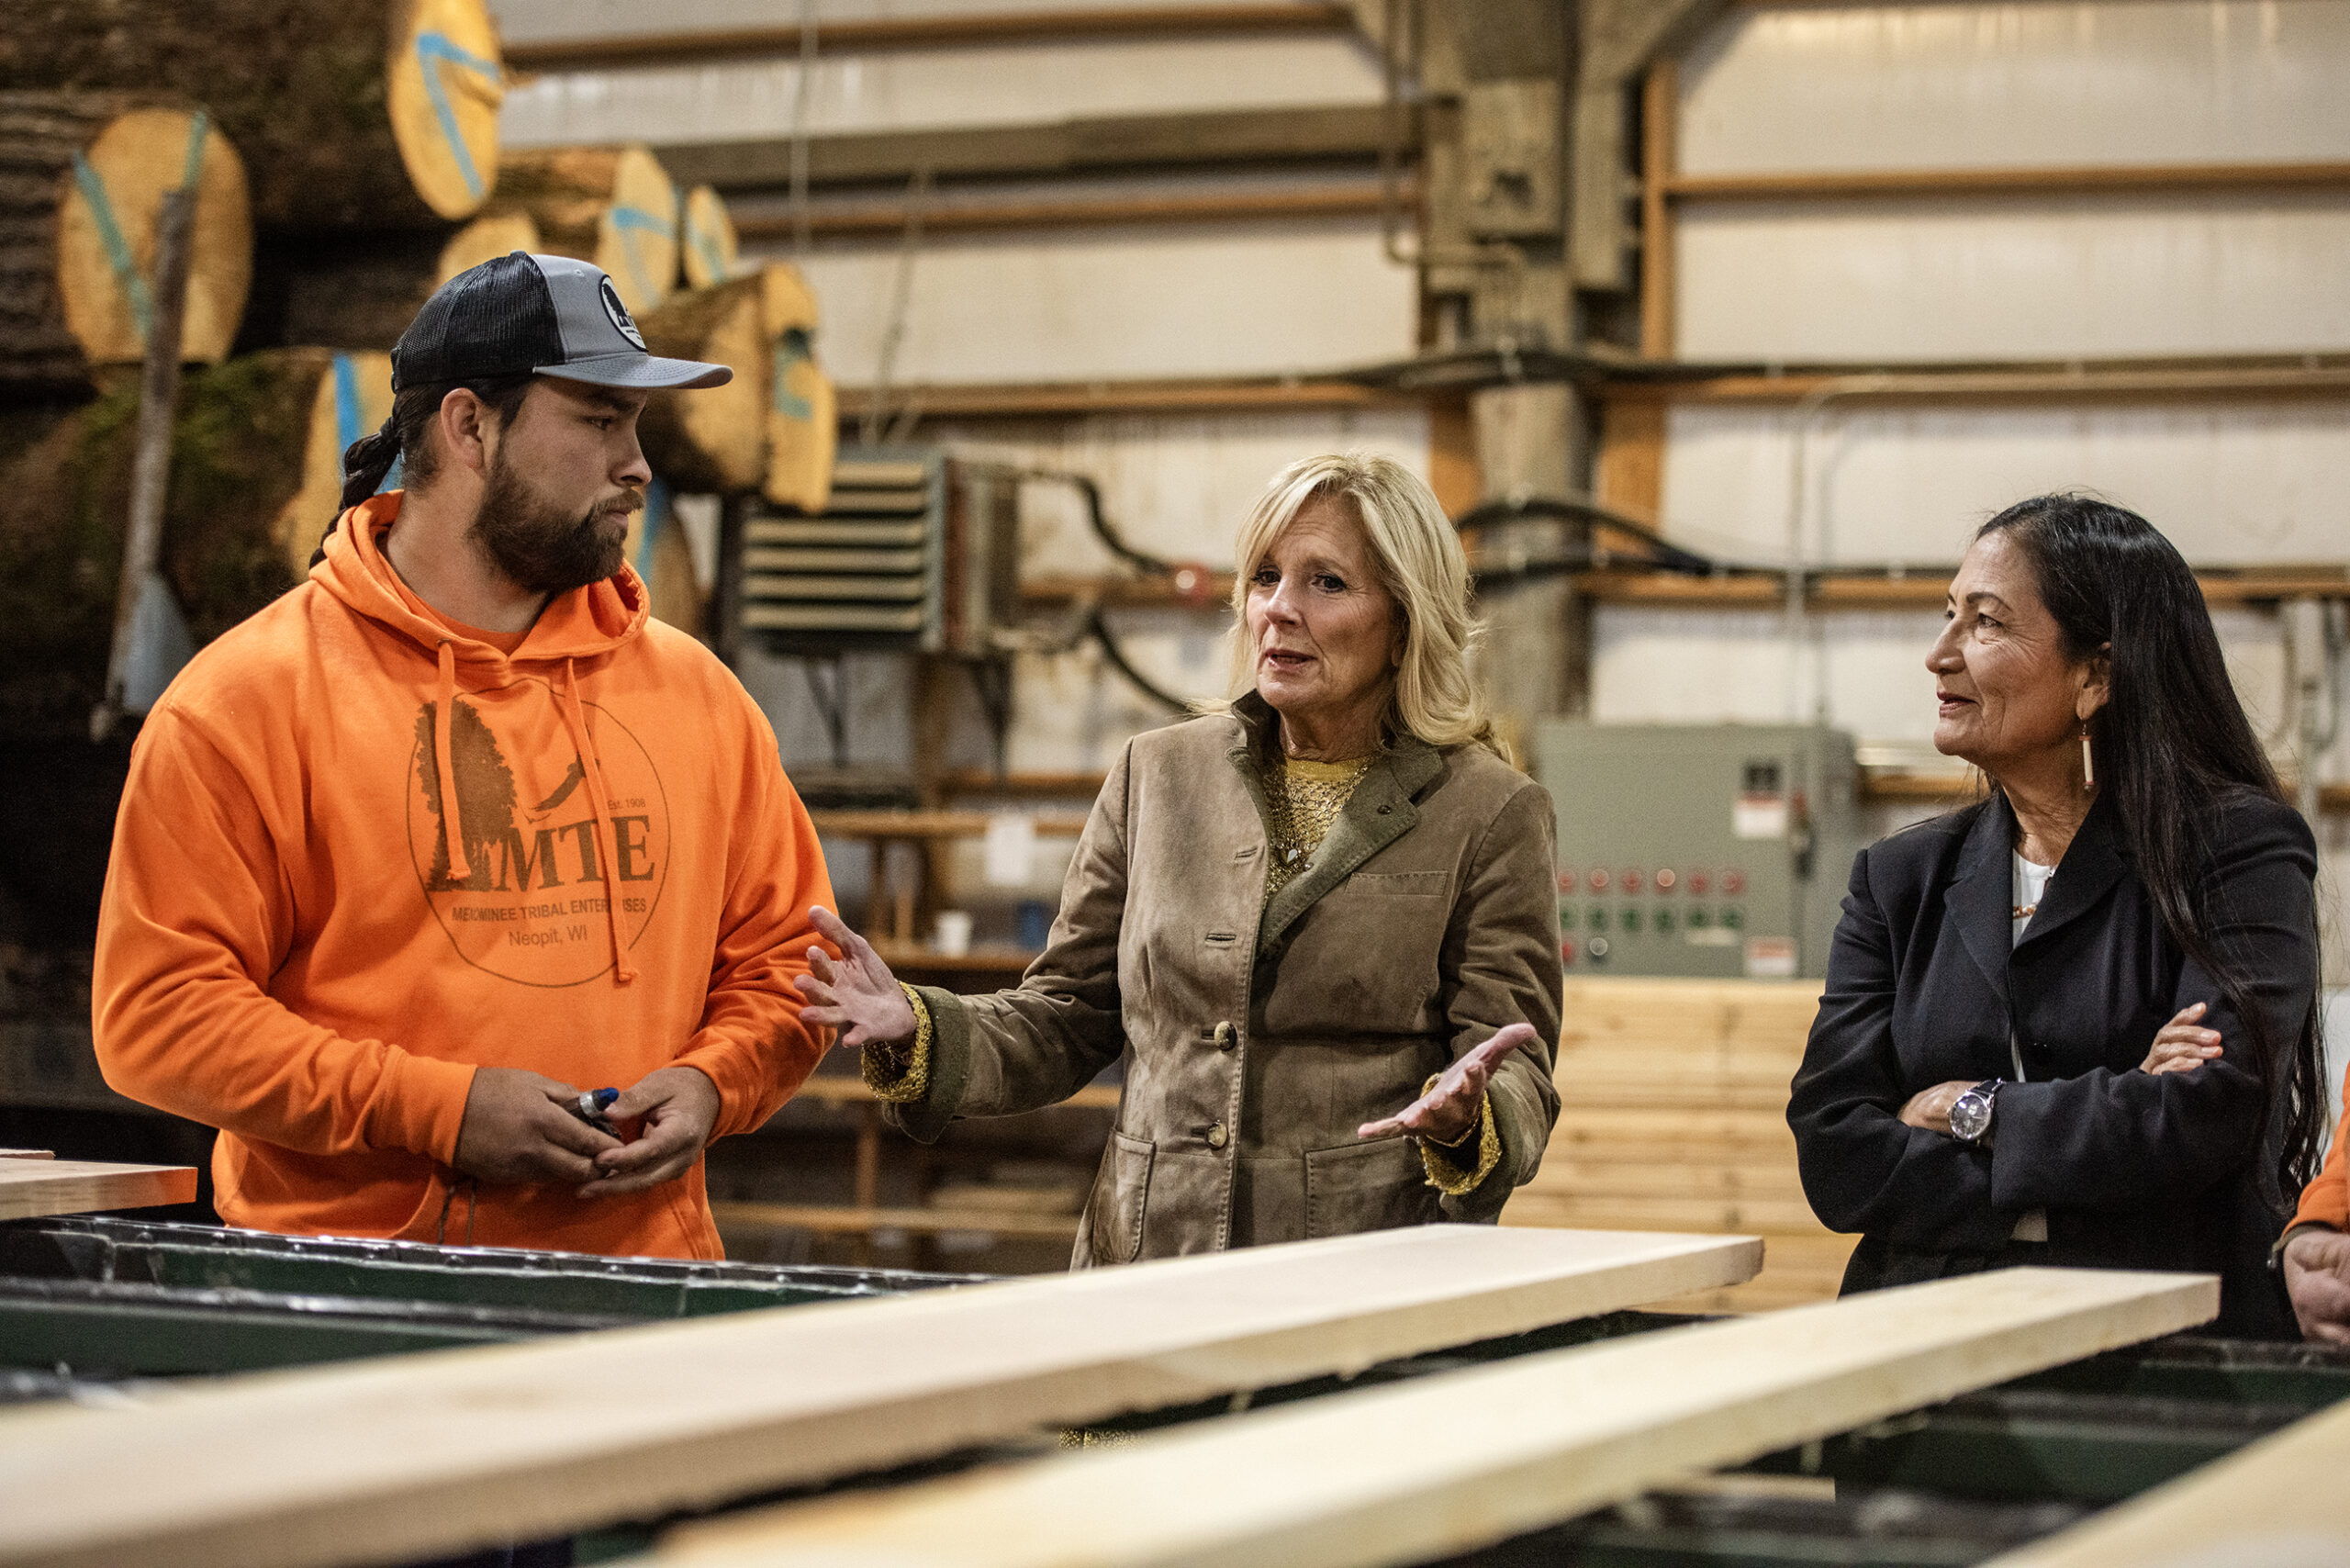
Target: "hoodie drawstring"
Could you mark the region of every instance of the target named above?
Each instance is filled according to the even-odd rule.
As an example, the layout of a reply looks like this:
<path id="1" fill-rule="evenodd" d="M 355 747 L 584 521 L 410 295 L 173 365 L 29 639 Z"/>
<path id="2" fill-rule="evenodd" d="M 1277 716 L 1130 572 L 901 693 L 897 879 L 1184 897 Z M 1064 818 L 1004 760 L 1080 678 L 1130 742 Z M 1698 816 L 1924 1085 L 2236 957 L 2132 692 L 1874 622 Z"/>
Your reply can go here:
<path id="1" fill-rule="evenodd" d="M 606 901 L 616 983 L 629 984 L 638 977 L 628 962 L 621 922 L 616 835 L 609 812 L 609 798 L 601 770 L 600 758 L 592 744 L 576 685 L 576 661 L 565 660 L 565 678 L 562 710 L 590 790 L 599 855 L 605 871 Z"/>
<path id="2" fill-rule="evenodd" d="M 453 645 L 444 639 L 438 648 L 439 698 L 435 710 L 434 745 L 440 811 L 450 879 L 456 882 L 468 881 L 472 875 L 457 811 L 452 754 L 453 711 L 456 693 L 456 670 Z"/>

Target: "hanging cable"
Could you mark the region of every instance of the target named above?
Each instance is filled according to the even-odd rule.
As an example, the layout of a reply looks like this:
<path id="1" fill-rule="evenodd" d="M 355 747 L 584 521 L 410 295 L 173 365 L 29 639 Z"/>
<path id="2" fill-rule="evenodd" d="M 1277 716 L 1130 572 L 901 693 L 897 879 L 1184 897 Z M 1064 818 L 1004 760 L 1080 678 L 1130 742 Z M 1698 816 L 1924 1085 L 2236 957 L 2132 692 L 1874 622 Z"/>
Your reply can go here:
<path id="1" fill-rule="evenodd" d="M 1111 667 L 1138 692 L 1173 713 L 1189 714 L 1195 710 L 1192 702 L 1167 691 L 1140 672 L 1130 660 L 1107 625 L 1101 607 L 1097 603 L 1086 617 L 1086 630 L 1098 644 Z"/>

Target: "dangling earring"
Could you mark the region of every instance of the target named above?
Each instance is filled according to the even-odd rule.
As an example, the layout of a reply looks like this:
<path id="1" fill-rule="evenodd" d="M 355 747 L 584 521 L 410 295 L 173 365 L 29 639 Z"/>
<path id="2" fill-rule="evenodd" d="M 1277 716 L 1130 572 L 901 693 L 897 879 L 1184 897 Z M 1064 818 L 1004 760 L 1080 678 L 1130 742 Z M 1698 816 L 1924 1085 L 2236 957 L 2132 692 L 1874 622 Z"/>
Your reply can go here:
<path id="1" fill-rule="evenodd" d="M 2089 726 L 2087 721 L 2082 720 L 2081 741 L 2085 787 L 2094 787 L 2096 781 Z"/>

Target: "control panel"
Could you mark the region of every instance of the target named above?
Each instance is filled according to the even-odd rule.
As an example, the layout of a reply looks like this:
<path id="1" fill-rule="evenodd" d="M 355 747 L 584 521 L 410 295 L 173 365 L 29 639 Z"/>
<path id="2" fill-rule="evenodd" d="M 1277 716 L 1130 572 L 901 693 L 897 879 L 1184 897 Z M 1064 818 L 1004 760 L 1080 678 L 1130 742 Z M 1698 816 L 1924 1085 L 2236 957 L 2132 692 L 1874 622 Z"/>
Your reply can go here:
<path id="1" fill-rule="evenodd" d="M 1821 974 L 1851 862 L 1863 842 L 1852 739 L 1841 733 L 1809 726 L 1634 726 L 1553 722 L 1537 732 L 1536 771 L 1553 799 L 1558 819 L 1557 879 L 1562 964 L 1569 969 L 1639 975 L 1775 978 Z"/>

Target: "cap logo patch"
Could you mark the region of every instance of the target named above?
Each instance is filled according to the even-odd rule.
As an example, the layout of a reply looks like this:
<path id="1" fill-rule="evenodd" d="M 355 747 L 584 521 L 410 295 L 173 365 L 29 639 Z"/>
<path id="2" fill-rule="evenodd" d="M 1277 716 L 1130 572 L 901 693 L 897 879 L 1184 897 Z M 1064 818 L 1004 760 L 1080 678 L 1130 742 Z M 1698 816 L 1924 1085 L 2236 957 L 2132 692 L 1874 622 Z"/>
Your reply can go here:
<path id="1" fill-rule="evenodd" d="M 614 327 L 640 351 L 645 350 L 646 344 L 632 319 L 619 297 L 610 277 L 606 276 L 600 280 L 599 297 L 605 311 Z"/>

